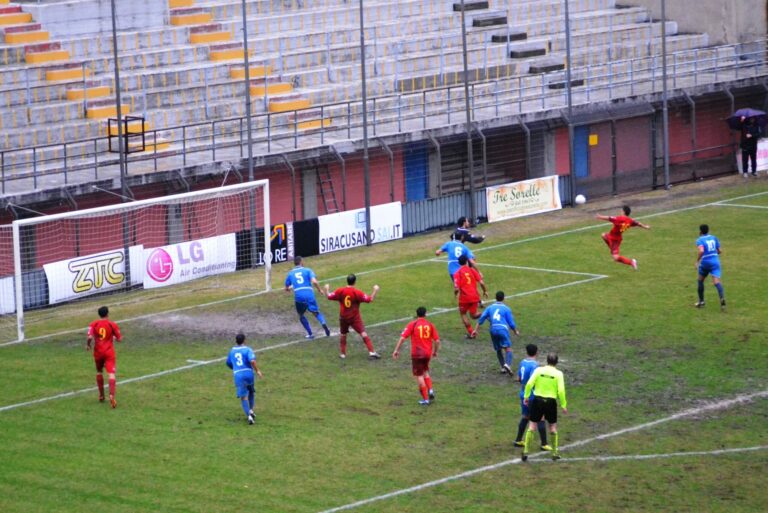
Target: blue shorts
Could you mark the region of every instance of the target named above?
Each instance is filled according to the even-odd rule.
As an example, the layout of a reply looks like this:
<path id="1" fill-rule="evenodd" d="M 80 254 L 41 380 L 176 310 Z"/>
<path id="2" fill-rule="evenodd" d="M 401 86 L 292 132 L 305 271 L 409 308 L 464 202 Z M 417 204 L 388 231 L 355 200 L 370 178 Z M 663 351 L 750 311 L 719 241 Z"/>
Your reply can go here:
<path id="1" fill-rule="evenodd" d="M 252 370 L 245 370 L 234 374 L 234 382 L 236 389 L 237 397 L 242 398 L 248 396 L 249 392 L 254 391 L 254 374 Z"/>
<path id="2" fill-rule="evenodd" d="M 505 330 L 506 331 L 491 331 L 491 338 L 493 345 L 494 350 L 497 351 L 503 348 L 507 348 L 511 347 L 511 341 L 509 336 L 509 332 Z"/>
<path id="3" fill-rule="evenodd" d="M 524 397 L 520 396 L 521 415 L 524 417 L 529 417 L 530 411 L 529 406 L 524 405 Z M 532 392 L 529 398 L 529 405 L 533 401 L 534 395 Z"/>
<path id="4" fill-rule="evenodd" d="M 719 278 L 721 277 L 721 269 L 719 261 L 713 262 L 706 261 L 702 261 L 699 266 L 698 273 L 701 276 L 705 277 L 710 274 L 714 277 Z"/>
<path id="5" fill-rule="evenodd" d="M 299 315 L 303 315 L 307 310 L 312 313 L 318 313 L 319 309 L 318 305 L 314 297 L 313 298 L 301 299 L 296 298 L 295 303 L 296 310 Z"/>

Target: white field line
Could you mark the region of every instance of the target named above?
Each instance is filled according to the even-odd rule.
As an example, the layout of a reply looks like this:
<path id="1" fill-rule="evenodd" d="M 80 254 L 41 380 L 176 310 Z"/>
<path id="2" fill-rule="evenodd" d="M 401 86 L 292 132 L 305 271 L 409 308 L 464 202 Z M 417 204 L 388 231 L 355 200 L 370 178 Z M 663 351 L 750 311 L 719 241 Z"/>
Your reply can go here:
<path id="1" fill-rule="evenodd" d="M 605 456 L 573 457 L 566 458 L 558 461 L 557 466 L 564 463 L 585 462 L 601 462 L 624 461 L 637 461 L 683 457 L 687 458 L 695 456 L 716 456 L 768 450 L 768 445 L 762 445 L 749 447 L 724 449 L 705 451 L 677 452 L 670 453 L 625 455 Z M 549 463 L 545 459 L 538 459 L 531 462 L 534 463 Z"/>
<path id="2" fill-rule="evenodd" d="M 120 380 L 120 385 L 143 381 L 164 376 L 214 363 L 223 362 L 226 358 L 198 361 L 194 360 L 186 360 L 190 364 L 146 375 Z M 8 405 L 0 407 L 0 413 L 6 411 L 54 400 L 72 397 L 97 391 L 96 386 L 82 389 L 15 404 Z M 602 277 L 586 279 L 554 286 L 522 292 L 508 296 L 508 298 L 520 297 L 537 293 L 546 292 L 564 287 L 576 285 L 602 279 Z M 254 348 L 254 352 L 260 353 L 312 341 L 304 338 L 294 340 L 261 348 Z M 368 325 L 368 328 L 379 327 L 413 320 L 413 315 L 396 319 L 388 320 Z M 455 311 L 455 307 L 435 307 L 429 310 L 429 315 L 433 316 Z"/>
<path id="3" fill-rule="evenodd" d="M 667 422 L 701 414 L 706 412 L 723 409 L 753 401 L 755 399 L 768 397 L 768 389 L 760 392 L 707 404 L 699 407 L 687 409 L 672 415 L 649 422 L 607 433 L 562 446 L 561 451 L 585 445 L 597 441 L 615 437 L 656 426 Z M 333 513 L 353 509 L 376 502 L 390 499 L 395 497 L 420 491 L 447 483 L 464 479 L 511 465 L 515 465 L 523 463 L 519 457 L 497 463 L 477 468 L 440 479 L 424 483 L 411 487 L 398 490 L 322 511 L 321 513 Z M 529 461 L 540 458 L 547 454 L 539 452 L 530 456 Z"/>
<path id="4" fill-rule="evenodd" d="M 258 291 L 259 292 L 173 309 L 119 320 L 115 321 L 122 324 L 146 319 L 162 315 L 166 315 L 197 308 L 208 307 L 257 296 L 264 294 L 271 291 Z M 544 235 L 477 248 L 474 252 L 486 251 L 508 246 L 526 243 L 586 231 L 606 225 L 606 222 Z M 768 194 L 766 191 L 698 205 L 656 213 L 641 217 L 637 219 L 646 219 L 723 204 L 725 202 L 741 200 Z M 62 331 L 30 338 L 20 341 L 1 343 L 0 348 L 27 342 L 47 339 L 65 335 L 85 332 L 85 328 L 74 329 Z M 359 276 L 384 271 L 406 267 L 431 261 L 433 258 L 421 260 L 354 273 Z M 331 281 L 345 278 L 346 275 L 329 278 L 321 281 Z M 272 291 L 282 291 L 281 286 Z"/>
<path id="5" fill-rule="evenodd" d="M 522 266 L 498 264 L 493 264 L 484 262 L 480 264 L 483 267 L 492 267 L 512 269 L 525 270 L 538 272 L 573 275 L 580 276 L 586 276 L 596 278 L 606 278 L 609 276 L 600 274 L 569 271 L 553 269 L 541 268 Z"/>
<path id="6" fill-rule="evenodd" d="M 768 209 L 768 206 L 748 205 L 744 204 L 722 203 L 717 203 L 716 206 L 731 207 L 745 208 L 760 209 Z"/>

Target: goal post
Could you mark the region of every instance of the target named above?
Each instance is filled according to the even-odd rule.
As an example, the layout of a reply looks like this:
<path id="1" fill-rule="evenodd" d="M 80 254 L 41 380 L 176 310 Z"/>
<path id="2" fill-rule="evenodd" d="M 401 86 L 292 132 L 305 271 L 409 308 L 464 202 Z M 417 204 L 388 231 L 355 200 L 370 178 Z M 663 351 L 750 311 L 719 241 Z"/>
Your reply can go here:
<path id="1" fill-rule="evenodd" d="M 25 340 L 25 312 L 80 300 L 98 295 L 118 293 L 133 289 L 151 289 L 175 285 L 202 278 L 218 277 L 224 274 L 262 266 L 264 271 L 263 291 L 270 291 L 272 255 L 268 179 L 221 187 L 19 220 L 12 222 L 13 280 L 13 300 L 16 317 L 16 340 Z"/>

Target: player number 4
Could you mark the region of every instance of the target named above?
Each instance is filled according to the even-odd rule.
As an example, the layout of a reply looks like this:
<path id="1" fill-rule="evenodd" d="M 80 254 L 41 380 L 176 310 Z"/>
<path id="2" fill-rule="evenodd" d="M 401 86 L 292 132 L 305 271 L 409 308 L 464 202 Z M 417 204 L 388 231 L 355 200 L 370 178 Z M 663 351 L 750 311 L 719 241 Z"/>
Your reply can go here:
<path id="1" fill-rule="evenodd" d="M 492 319 L 495 321 L 501 321 L 501 317 L 500 312 L 499 310 L 495 310 L 493 314 Z"/>

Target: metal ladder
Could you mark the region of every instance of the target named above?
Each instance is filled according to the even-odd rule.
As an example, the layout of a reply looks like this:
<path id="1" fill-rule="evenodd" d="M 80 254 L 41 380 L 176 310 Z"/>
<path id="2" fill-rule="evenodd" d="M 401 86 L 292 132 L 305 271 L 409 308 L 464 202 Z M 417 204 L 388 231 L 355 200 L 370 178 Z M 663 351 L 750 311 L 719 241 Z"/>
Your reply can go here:
<path id="1" fill-rule="evenodd" d="M 332 178 L 331 177 L 330 171 L 326 165 L 316 168 L 319 191 L 326 214 L 335 213 L 339 211 Z"/>

